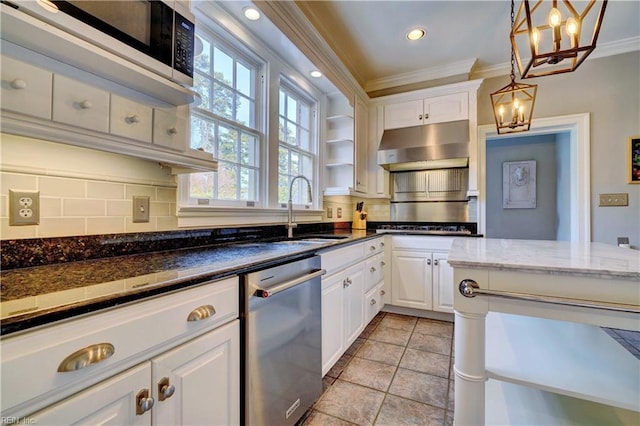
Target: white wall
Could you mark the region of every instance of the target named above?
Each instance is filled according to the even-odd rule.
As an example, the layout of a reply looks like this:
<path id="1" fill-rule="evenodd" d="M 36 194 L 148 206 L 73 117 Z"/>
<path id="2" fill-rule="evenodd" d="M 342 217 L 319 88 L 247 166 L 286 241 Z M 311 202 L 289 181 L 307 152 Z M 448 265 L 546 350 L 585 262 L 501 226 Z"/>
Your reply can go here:
<path id="1" fill-rule="evenodd" d="M 615 244 L 618 236 L 628 236 L 633 246 L 640 247 L 640 185 L 628 184 L 626 176 L 627 164 L 626 146 L 628 137 L 640 134 L 640 51 L 609 57 L 588 60 L 572 73 L 529 79 L 524 82 L 538 85 L 538 93 L 533 118 L 553 117 L 579 113 L 590 113 L 591 127 L 591 233 L 593 241 Z M 481 88 L 478 98 L 478 125 L 493 124 L 490 94 L 508 84 L 509 76 L 487 79 Z M 602 193 L 629 193 L 629 207 L 598 207 L 598 196 Z"/>

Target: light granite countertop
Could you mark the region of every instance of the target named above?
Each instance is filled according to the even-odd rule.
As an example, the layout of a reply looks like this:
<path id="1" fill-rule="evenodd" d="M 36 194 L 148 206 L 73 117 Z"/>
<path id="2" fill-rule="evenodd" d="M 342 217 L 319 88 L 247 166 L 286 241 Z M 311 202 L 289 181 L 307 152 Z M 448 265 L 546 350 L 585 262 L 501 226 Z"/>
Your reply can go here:
<path id="1" fill-rule="evenodd" d="M 496 239 L 486 238 L 455 238 L 447 262 L 454 267 L 491 269 L 553 274 L 578 275 L 612 279 L 635 280 L 640 284 L 640 251 L 628 249 L 602 243 L 576 243 L 561 241 Z"/>

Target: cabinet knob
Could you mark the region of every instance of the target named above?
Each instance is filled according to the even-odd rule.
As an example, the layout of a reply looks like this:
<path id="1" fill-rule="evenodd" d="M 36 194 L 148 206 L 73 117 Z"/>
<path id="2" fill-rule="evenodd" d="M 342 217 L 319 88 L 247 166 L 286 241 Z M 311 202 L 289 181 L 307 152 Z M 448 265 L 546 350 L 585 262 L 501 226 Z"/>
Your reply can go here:
<path id="1" fill-rule="evenodd" d="M 377 248 L 373 245 L 371 245 L 370 248 L 371 251 L 375 251 L 376 249 Z"/>
<path id="2" fill-rule="evenodd" d="M 429 118 L 429 114 L 425 114 L 424 118 L 425 120 Z"/>
<path id="3" fill-rule="evenodd" d="M 380 290 L 380 295 L 383 296 L 386 294 L 385 290 Z"/>
<path id="4" fill-rule="evenodd" d="M 19 89 L 17 90 L 25 89 L 27 86 L 27 82 L 21 79 L 14 79 L 10 84 L 10 86 L 14 89 Z"/>
<path id="5" fill-rule="evenodd" d="M 168 377 L 163 377 L 158 383 L 158 397 L 161 402 L 171 397 L 175 392 L 175 386 L 170 384 Z"/>
<path id="6" fill-rule="evenodd" d="M 423 117 L 421 113 L 419 116 L 419 120 L 422 120 L 422 116 Z"/>
<path id="7" fill-rule="evenodd" d="M 93 104 L 88 100 L 84 100 L 80 102 L 79 101 L 78 106 L 82 109 L 89 109 L 93 107 Z"/>
<path id="8" fill-rule="evenodd" d="M 178 133 L 178 130 L 174 127 L 167 129 L 167 134 L 172 135 L 174 135 Z"/>
<path id="9" fill-rule="evenodd" d="M 383 268 L 386 264 L 386 262 L 382 261 L 381 260 L 380 264 Z"/>
<path id="10" fill-rule="evenodd" d="M 140 119 L 138 115 L 134 115 L 126 117 L 125 121 L 129 124 L 133 124 L 141 122 L 140 121 Z"/>
<path id="11" fill-rule="evenodd" d="M 370 270 L 371 274 L 372 273 L 376 272 L 376 268 L 375 267 L 371 267 Z"/>
<path id="12" fill-rule="evenodd" d="M 380 242 L 380 247 L 384 247 L 385 246 L 384 242 Z"/>
<path id="13" fill-rule="evenodd" d="M 154 398 L 150 396 L 149 389 L 142 389 L 136 396 L 136 415 L 141 415 L 150 410 L 153 406 L 155 402 Z"/>
<path id="14" fill-rule="evenodd" d="M 374 305 L 376 304 L 376 300 L 375 299 L 371 299 L 370 304 L 370 305 Z"/>
<path id="15" fill-rule="evenodd" d="M 426 261 L 427 265 L 429 265 L 430 266 L 432 262 L 431 263 L 431 259 L 427 259 Z"/>
<path id="16" fill-rule="evenodd" d="M 434 259 L 433 263 L 434 263 L 435 266 L 438 266 L 439 262 L 438 259 Z"/>

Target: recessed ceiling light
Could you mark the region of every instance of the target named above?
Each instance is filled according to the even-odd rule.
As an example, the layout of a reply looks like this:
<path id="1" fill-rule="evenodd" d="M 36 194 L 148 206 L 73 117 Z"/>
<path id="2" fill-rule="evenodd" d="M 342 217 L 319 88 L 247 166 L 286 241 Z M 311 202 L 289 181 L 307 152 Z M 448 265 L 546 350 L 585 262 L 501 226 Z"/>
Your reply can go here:
<path id="1" fill-rule="evenodd" d="M 322 77 L 322 73 L 321 72 L 317 70 L 314 70 L 310 72 L 310 75 L 315 78 L 319 78 Z"/>
<path id="2" fill-rule="evenodd" d="M 260 12 L 256 9 L 252 7 L 247 7 L 243 9 L 244 16 L 248 19 L 254 21 L 260 19 Z"/>
<path id="3" fill-rule="evenodd" d="M 413 41 L 418 40 L 422 38 L 426 35 L 426 31 L 425 30 L 420 28 L 410 30 L 406 35 L 406 38 Z"/>

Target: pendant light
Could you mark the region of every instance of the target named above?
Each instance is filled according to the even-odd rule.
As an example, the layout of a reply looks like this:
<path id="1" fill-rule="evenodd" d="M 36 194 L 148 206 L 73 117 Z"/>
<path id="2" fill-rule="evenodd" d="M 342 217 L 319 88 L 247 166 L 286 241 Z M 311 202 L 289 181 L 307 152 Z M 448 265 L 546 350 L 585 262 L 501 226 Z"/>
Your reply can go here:
<path id="1" fill-rule="evenodd" d="M 533 1 L 523 0 L 518 10 L 510 35 L 512 47 L 514 49 L 521 78 L 537 77 L 574 71 L 588 56 L 595 48 L 608 0 L 592 0 L 579 2 L 566 0 L 539 0 Z M 582 11 L 577 11 L 579 4 L 585 7 Z"/>
<path id="2" fill-rule="evenodd" d="M 537 85 L 533 85 L 515 82 L 515 66 L 514 51 L 512 46 L 511 51 L 511 72 L 510 76 L 511 80 L 510 84 L 491 94 L 494 117 L 498 134 L 513 133 L 517 132 L 528 131 L 530 127 L 537 90 Z M 513 29 L 514 19 L 514 0 L 511 0 L 511 23 Z"/>

